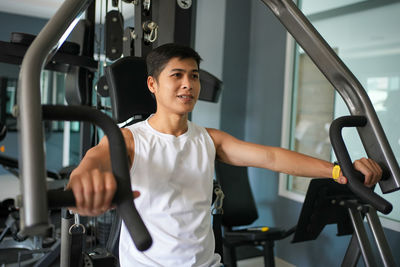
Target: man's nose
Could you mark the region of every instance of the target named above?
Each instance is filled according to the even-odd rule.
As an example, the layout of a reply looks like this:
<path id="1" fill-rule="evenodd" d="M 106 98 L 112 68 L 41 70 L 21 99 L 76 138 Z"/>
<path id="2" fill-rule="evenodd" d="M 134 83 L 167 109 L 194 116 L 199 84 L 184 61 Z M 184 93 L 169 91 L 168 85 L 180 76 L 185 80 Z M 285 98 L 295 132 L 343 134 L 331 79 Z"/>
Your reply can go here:
<path id="1" fill-rule="evenodd" d="M 192 89 L 193 85 L 192 87 L 192 82 L 189 75 L 184 75 L 184 76 L 182 80 L 182 87 L 186 89 Z"/>

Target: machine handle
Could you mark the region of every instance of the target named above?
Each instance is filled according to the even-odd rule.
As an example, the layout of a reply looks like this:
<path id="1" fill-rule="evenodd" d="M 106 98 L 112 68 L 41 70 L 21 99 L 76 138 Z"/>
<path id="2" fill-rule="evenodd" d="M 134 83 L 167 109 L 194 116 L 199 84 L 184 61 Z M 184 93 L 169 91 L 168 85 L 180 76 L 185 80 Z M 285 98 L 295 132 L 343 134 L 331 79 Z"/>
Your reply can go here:
<path id="1" fill-rule="evenodd" d="M 121 132 L 112 119 L 103 113 L 93 108 L 82 106 L 58 106 L 44 105 L 42 107 L 43 119 L 50 120 L 85 121 L 93 123 L 100 127 L 108 137 L 109 141 L 112 170 L 117 183 L 117 188 L 113 203 L 117 204 L 117 210 L 124 222 L 138 250 L 143 251 L 149 248 L 152 243 L 152 239 L 147 229 L 138 213 L 133 201 L 133 196 L 131 187 L 128 162 L 127 157 L 126 146 Z M 48 194 L 49 198 L 50 206 L 74 206 L 75 202 L 72 191 L 67 191 L 62 193 L 50 191 Z"/>
<path id="2" fill-rule="evenodd" d="M 365 116 L 344 116 L 339 118 L 338 118 L 331 123 L 329 134 L 332 145 L 340 166 L 344 175 L 348 180 L 348 185 L 352 192 L 356 194 L 362 200 L 368 203 L 381 212 L 385 214 L 389 214 L 393 208 L 392 204 L 377 194 L 370 188 L 363 185 L 364 175 L 353 168 L 353 165 L 343 139 L 342 134 L 342 127 L 362 127 L 367 124 L 367 120 Z"/>
<path id="3" fill-rule="evenodd" d="M 319 33 L 307 18 L 298 8 L 294 0 L 261 0 L 275 15 L 309 56 L 321 72 L 328 80 L 338 92 L 348 107 L 351 115 L 363 115 L 367 117 L 369 123 L 364 127 L 358 129 L 361 140 L 368 155 L 379 163 L 384 169 L 388 171 L 388 175 L 381 180 L 379 184 L 383 193 L 389 193 L 400 189 L 400 168 L 384 132 L 375 110 L 369 97 L 366 91 L 361 84 L 336 53 Z"/>

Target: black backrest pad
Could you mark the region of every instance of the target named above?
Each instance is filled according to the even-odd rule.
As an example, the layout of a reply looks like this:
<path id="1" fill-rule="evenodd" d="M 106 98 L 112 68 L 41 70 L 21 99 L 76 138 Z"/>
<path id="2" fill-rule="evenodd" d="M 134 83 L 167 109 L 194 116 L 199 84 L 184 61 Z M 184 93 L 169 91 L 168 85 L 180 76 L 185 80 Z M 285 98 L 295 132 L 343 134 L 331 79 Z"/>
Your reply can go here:
<path id="1" fill-rule="evenodd" d="M 147 87 L 147 73 L 145 59 L 131 56 L 122 58 L 105 68 L 105 75 L 109 86 L 113 118 L 119 123 L 123 122 L 136 115 L 148 115 L 155 112 L 156 108 L 155 100 L 151 94 Z"/>
<path id="2" fill-rule="evenodd" d="M 223 208 L 224 212 L 222 218 L 222 224 L 227 227 L 248 225 L 254 222 L 258 217 L 257 210 L 252 192 L 250 186 L 248 178 L 247 168 L 228 165 L 222 162 L 216 161 L 215 164 L 216 175 L 217 179 L 220 184 L 225 196 L 223 204 Z"/>

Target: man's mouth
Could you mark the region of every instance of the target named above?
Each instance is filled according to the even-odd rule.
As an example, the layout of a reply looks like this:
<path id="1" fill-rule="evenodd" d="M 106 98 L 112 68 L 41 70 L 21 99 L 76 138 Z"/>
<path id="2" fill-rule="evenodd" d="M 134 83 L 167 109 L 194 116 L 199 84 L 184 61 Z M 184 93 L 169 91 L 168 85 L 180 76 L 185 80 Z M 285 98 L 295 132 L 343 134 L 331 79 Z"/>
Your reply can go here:
<path id="1" fill-rule="evenodd" d="M 195 98 L 191 95 L 178 95 L 178 98 L 187 99 L 192 99 Z"/>

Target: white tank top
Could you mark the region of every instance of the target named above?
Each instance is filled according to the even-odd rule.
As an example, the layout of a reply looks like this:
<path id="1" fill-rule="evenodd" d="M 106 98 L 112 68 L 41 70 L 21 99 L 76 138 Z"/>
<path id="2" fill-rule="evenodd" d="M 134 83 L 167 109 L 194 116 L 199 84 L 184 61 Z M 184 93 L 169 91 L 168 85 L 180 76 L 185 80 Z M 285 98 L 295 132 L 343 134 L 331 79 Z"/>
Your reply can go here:
<path id="1" fill-rule="evenodd" d="M 147 120 L 128 127 L 133 134 L 135 147 L 134 163 L 130 172 L 132 187 L 141 193 L 140 197 L 135 200 L 135 204 L 153 239 L 152 247 L 144 252 L 139 252 L 134 245 L 124 224 L 121 229 L 119 251 L 120 265 L 124 267 L 131 266 L 220 266 L 220 256 L 214 253 L 215 242 L 211 225 L 211 205 L 214 171 L 215 148 L 212 139 L 204 128 L 188 121 L 188 131 L 184 134 L 177 137 L 159 132 L 152 128 Z"/>

